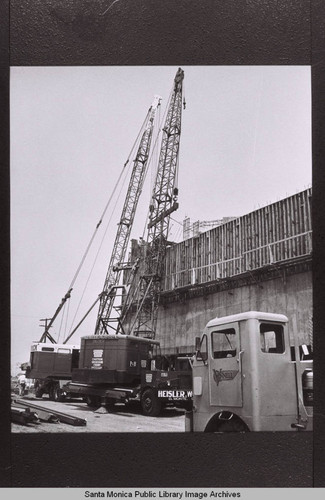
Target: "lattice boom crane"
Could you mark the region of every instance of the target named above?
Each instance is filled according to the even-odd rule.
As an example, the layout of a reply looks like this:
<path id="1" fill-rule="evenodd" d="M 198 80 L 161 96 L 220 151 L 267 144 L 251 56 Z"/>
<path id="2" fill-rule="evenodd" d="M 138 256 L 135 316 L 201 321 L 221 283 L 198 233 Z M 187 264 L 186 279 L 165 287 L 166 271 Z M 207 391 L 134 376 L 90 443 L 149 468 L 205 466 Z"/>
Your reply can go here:
<path id="1" fill-rule="evenodd" d="M 124 262 L 131 231 L 138 202 L 143 186 L 153 133 L 154 122 L 157 109 L 160 104 L 160 97 L 156 96 L 154 101 L 148 112 L 145 124 L 145 129 L 141 138 L 134 163 L 126 197 L 122 211 L 111 257 L 108 268 L 102 293 L 101 292 L 100 302 L 95 331 L 95 334 L 109 334 L 108 326 L 118 331 L 120 326 L 119 322 L 119 318 L 113 318 L 112 313 L 117 294 L 117 290 L 119 283 L 122 270 L 127 268 Z"/>
<path id="2" fill-rule="evenodd" d="M 163 130 L 160 153 L 150 209 L 144 273 L 140 278 L 137 300 L 137 309 L 130 333 L 136 335 L 154 338 L 155 335 L 159 301 L 161 290 L 161 283 L 164 273 L 164 266 L 170 218 L 170 214 L 178 208 L 177 198 L 178 190 L 176 186 L 181 129 L 182 96 L 184 72 L 180 67 L 175 77 L 173 89 Z"/>

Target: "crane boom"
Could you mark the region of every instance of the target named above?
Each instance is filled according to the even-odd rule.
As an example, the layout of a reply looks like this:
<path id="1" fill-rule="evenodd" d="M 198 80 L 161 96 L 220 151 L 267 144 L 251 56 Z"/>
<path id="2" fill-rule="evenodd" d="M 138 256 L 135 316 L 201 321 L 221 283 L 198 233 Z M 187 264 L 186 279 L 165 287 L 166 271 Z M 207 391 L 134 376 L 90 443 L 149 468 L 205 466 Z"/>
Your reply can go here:
<path id="1" fill-rule="evenodd" d="M 138 202 L 143 186 L 150 149 L 153 132 L 156 111 L 160 103 L 160 97 L 156 96 L 149 110 L 145 124 L 145 129 L 140 141 L 130 179 L 127 193 L 118 227 L 116 236 L 101 296 L 95 331 L 95 334 L 108 334 L 108 327 L 111 327 L 118 331 L 119 326 L 119 318 L 112 318 L 112 312 L 117 295 L 117 290 L 122 270 L 125 268 L 124 263 L 127 248 Z M 116 327 L 112 326 L 114 323 Z"/>
<path id="2" fill-rule="evenodd" d="M 184 71 L 179 67 L 174 80 L 174 84 L 166 118 L 164 125 L 157 171 L 151 200 L 147 242 L 146 246 L 145 269 L 144 274 L 140 278 L 137 297 L 137 308 L 135 318 L 131 327 L 131 334 L 154 338 L 155 334 L 161 288 L 161 281 L 164 274 L 164 266 L 170 218 L 170 214 L 178 208 L 177 198 L 178 192 L 176 185 L 181 127 L 182 101 L 182 95 Z"/>

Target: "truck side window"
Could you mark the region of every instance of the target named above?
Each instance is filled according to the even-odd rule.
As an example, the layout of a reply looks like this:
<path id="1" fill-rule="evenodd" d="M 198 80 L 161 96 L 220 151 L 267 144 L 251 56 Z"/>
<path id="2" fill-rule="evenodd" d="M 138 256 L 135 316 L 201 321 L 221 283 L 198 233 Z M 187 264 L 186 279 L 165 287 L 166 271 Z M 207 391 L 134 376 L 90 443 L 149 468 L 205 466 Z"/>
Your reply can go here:
<path id="1" fill-rule="evenodd" d="M 231 357 L 235 357 L 237 352 L 236 345 L 236 333 L 235 329 L 231 328 L 232 329 L 228 329 L 217 331 L 212 331 L 212 344 L 213 358 L 216 359 Z"/>
<path id="2" fill-rule="evenodd" d="M 261 348 L 262 352 L 269 353 L 274 353 L 281 354 L 285 352 L 283 329 L 283 325 L 278 325 L 262 323 L 260 325 L 260 336 Z"/>

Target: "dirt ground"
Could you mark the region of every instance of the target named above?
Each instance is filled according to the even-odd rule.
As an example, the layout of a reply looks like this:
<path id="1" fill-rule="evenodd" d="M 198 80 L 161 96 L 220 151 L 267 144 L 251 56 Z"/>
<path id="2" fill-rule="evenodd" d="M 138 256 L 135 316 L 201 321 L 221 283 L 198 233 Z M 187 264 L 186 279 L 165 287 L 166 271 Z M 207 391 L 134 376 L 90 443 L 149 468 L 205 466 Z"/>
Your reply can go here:
<path id="1" fill-rule="evenodd" d="M 108 409 L 102 408 L 96 410 L 89 408 L 81 399 L 72 399 L 62 403 L 51 401 L 43 395 L 43 399 L 37 399 L 33 395 L 25 396 L 22 399 L 38 405 L 50 410 L 54 410 L 87 420 L 87 425 L 83 426 L 75 426 L 63 423 L 54 423 L 42 422 L 33 424 L 23 425 L 12 423 L 12 433 L 34 433 L 65 432 L 69 433 L 74 432 L 176 432 L 185 432 L 185 418 L 183 409 L 169 408 L 164 409 L 159 417 L 147 417 L 142 415 L 140 405 L 135 404 L 131 405 L 117 404 Z M 19 397 L 15 394 L 15 399 L 19 401 Z"/>

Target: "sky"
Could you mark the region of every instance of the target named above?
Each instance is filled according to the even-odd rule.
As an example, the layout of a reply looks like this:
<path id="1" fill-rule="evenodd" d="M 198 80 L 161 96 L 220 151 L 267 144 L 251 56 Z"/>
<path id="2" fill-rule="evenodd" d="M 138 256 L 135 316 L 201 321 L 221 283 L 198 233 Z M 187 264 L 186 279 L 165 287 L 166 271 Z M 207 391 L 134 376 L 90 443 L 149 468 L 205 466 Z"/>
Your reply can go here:
<path id="1" fill-rule="evenodd" d="M 40 340 L 42 331 L 40 319 L 51 317 L 68 290 L 86 248 L 126 161 L 155 95 L 162 96 L 161 111 L 162 118 L 178 67 L 162 66 L 107 66 L 99 67 L 11 67 L 11 131 L 11 302 L 12 372 L 17 372 L 19 364 L 28 360 L 31 342 Z M 193 221 L 209 221 L 230 216 L 240 216 L 311 186 L 311 85 L 310 66 L 183 66 L 186 107 L 183 111 L 178 174 L 179 210 L 172 214 L 171 241 L 182 241 L 182 222 L 186 216 Z M 119 198 L 114 197 L 73 289 L 71 300 L 63 315 L 58 318 L 50 332 L 53 337 L 61 342 L 86 312 L 102 290 L 128 182 L 127 175 Z M 153 173 L 149 171 L 136 214 L 131 238 L 138 238 L 143 235 L 152 186 Z M 70 341 L 78 345 L 81 336 L 93 334 L 98 309 L 96 307 Z M 111 213 L 116 200 L 116 210 Z"/>

